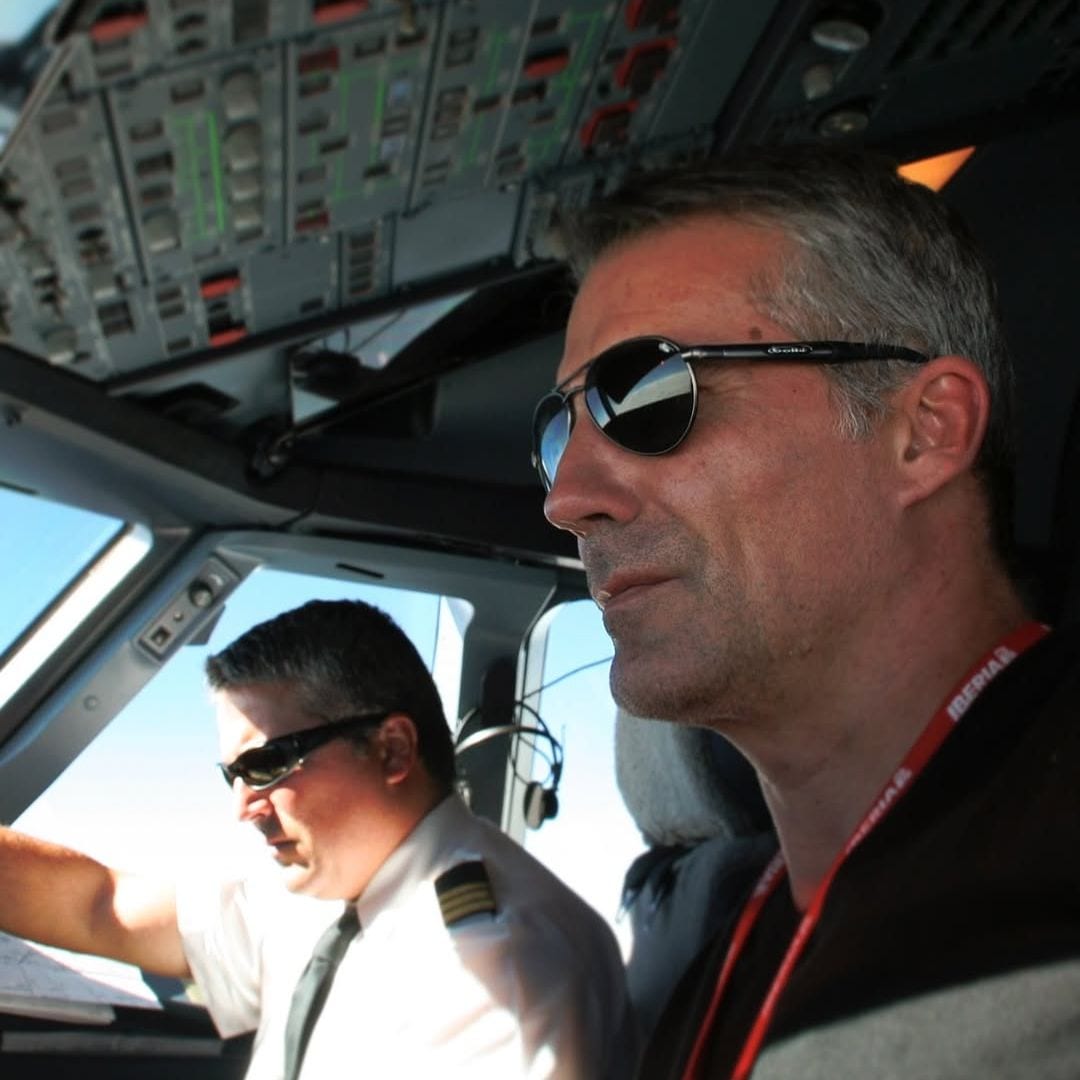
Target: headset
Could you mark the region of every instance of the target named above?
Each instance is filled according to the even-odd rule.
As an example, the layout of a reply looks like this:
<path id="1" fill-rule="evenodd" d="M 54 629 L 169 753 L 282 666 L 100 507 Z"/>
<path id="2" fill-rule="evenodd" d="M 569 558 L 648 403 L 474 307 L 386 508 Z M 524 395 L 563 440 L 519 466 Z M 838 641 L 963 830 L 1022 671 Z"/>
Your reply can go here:
<path id="1" fill-rule="evenodd" d="M 520 701 L 518 706 L 532 713 L 536 721 L 536 726 L 516 724 L 500 724 L 484 728 L 471 734 L 455 745 L 455 755 L 496 736 L 510 734 L 537 737 L 546 740 L 550 748 L 550 756 L 542 752 L 533 743 L 533 750 L 548 761 L 550 772 L 547 781 L 530 780 L 526 782 L 523 806 L 524 821 L 530 829 L 539 829 L 545 821 L 555 818 L 559 810 L 558 790 L 563 764 L 563 751 L 561 743 L 553 735 L 537 712 Z"/>

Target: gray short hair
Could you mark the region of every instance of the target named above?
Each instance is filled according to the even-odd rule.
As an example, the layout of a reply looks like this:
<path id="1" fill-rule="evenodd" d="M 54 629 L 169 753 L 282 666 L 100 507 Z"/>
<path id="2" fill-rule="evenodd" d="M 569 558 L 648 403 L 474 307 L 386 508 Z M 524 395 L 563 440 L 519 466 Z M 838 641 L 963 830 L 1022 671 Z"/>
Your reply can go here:
<path id="1" fill-rule="evenodd" d="M 786 262 L 776 275 L 755 282 L 753 300 L 762 313 L 798 338 L 853 340 L 904 345 L 933 356 L 964 355 L 980 368 L 990 388 L 992 407 L 989 427 L 975 467 L 987 492 L 994 543 L 1006 558 L 1012 550 L 1012 491 L 1015 444 L 1013 413 L 1014 378 L 998 314 L 996 288 L 985 263 L 966 227 L 942 198 L 925 187 L 900 178 L 892 162 L 864 152 L 803 146 L 763 149 L 638 178 L 603 201 L 561 217 L 556 238 L 579 281 L 608 249 L 655 229 L 701 216 L 718 216 L 781 230 L 803 255 Z M 854 438 L 866 436 L 887 409 L 888 396 L 912 376 L 912 366 L 900 360 L 830 367 L 843 432 Z"/>

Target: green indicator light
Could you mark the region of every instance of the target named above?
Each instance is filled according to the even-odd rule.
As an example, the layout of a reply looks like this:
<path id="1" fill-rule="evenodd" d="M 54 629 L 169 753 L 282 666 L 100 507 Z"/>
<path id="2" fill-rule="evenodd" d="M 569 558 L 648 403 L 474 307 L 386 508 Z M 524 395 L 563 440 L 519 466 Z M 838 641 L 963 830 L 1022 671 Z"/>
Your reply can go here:
<path id="1" fill-rule="evenodd" d="M 471 123 L 472 131 L 472 135 L 469 147 L 465 157 L 465 163 L 466 167 L 471 167 L 475 165 L 478 154 L 480 140 L 485 126 L 490 126 L 489 121 L 493 117 L 486 115 L 479 117 L 475 117 Z"/>
<path id="2" fill-rule="evenodd" d="M 354 84 L 375 81 L 376 90 L 370 141 L 373 147 L 370 156 L 370 163 L 376 162 L 376 152 L 374 135 L 381 123 L 385 94 L 385 83 L 361 68 L 353 68 L 342 71 L 339 81 L 339 117 L 333 131 L 324 131 L 309 138 L 308 160 L 315 163 L 323 157 L 320 148 L 325 141 L 337 137 L 348 137 L 350 132 L 349 117 L 349 100 Z M 349 189 L 346 167 L 346 155 L 343 149 L 333 153 L 332 174 L 332 189 L 326 196 L 329 202 L 337 202 L 350 197 L 363 194 L 363 187 Z"/>
<path id="3" fill-rule="evenodd" d="M 586 59 L 591 53 L 593 41 L 599 29 L 602 12 L 590 12 L 579 16 L 571 15 L 569 20 L 570 24 L 581 21 L 588 21 L 588 26 L 579 49 L 574 51 L 570 65 L 552 82 L 565 93 L 556 114 L 555 121 L 556 126 L 561 126 L 566 118 L 566 114 L 573 99 L 572 95 L 579 78 Z"/>
<path id="4" fill-rule="evenodd" d="M 216 216 L 216 232 L 220 233 L 224 232 L 226 211 L 223 185 L 223 174 L 221 164 L 220 141 L 218 133 L 216 117 L 211 113 L 207 113 L 207 129 L 209 145 L 211 176 L 213 187 Z"/>
<path id="5" fill-rule="evenodd" d="M 186 178 L 193 204 L 193 217 L 194 235 L 197 240 L 205 233 L 205 210 L 198 169 L 200 156 L 196 128 L 197 116 L 188 116 L 176 119 L 175 123 L 182 129 L 182 137 L 177 140 L 177 150 L 186 156 L 185 168 L 178 170 L 178 176 Z"/>
<path id="6" fill-rule="evenodd" d="M 489 66 L 482 93 L 487 96 L 493 89 L 497 80 L 498 61 L 505 43 L 505 35 L 496 29 L 492 34 L 489 44 Z"/>
<path id="7" fill-rule="evenodd" d="M 382 128 L 383 116 L 385 108 L 386 92 L 387 83 L 385 79 L 379 79 L 376 86 L 376 97 L 374 109 L 374 118 L 372 144 L 372 151 L 369 157 L 369 164 L 375 164 L 379 159 L 378 146 L 379 134 Z"/>

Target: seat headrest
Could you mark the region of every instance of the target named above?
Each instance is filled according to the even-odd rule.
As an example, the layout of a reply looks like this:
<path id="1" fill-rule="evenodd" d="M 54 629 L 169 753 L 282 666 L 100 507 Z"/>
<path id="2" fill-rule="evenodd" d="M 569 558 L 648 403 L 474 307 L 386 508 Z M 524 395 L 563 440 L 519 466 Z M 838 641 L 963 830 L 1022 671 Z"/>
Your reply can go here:
<path id="1" fill-rule="evenodd" d="M 718 836 L 734 837 L 755 834 L 771 826 L 754 770 L 740 753 L 722 736 L 712 730 L 637 718 L 619 709 L 616 714 L 615 737 L 616 780 L 626 806 L 649 844 L 687 845 Z"/>

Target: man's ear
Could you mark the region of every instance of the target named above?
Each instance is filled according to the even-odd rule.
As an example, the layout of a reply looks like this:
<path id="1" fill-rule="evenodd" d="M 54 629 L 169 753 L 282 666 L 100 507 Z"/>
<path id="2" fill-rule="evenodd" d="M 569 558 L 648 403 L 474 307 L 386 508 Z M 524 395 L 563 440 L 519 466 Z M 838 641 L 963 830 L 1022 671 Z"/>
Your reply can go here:
<path id="1" fill-rule="evenodd" d="M 901 496 L 903 505 L 912 505 L 928 497 L 955 478 L 972 469 L 984 439 L 989 419 L 991 405 L 989 387 L 980 369 L 969 359 L 958 355 L 934 358 L 920 369 L 918 375 L 902 388 L 894 399 L 895 407 L 898 465 L 903 477 Z"/>
<path id="2" fill-rule="evenodd" d="M 377 759 L 385 779 L 390 784 L 399 784 L 407 778 L 413 770 L 418 758 L 418 734 L 414 721 L 405 713 L 393 713 L 384 720 L 379 729 L 376 746 Z"/>

